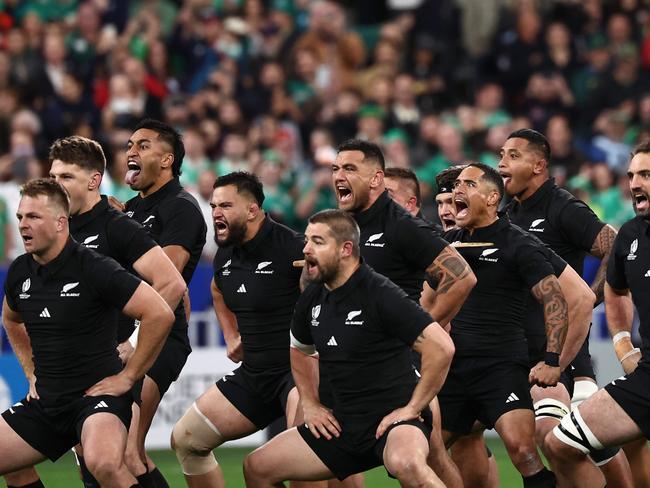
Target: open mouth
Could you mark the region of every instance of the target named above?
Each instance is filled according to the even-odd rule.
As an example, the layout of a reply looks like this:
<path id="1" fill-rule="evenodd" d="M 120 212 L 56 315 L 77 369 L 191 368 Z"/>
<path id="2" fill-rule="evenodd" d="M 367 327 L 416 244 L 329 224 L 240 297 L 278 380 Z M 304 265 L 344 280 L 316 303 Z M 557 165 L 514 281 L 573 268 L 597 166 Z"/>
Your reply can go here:
<path id="1" fill-rule="evenodd" d="M 338 200 L 343 203 L 348 201 L 352 199 L 352 191 L 348 188 L 344 186 L 340 185 L 337 185 L 336 188 Z"/>
<path id="2" fill-rule="evenodd" d="M 504 186 L 508 184 L 511 180 L 511 174 L 503 171 L 500 171 L 499 173 L 503 180 Z"/>
<path id="3" fill-rule="evenodd" d="M 455 226 L 455 219 L 447 218 L 441 218 L 442 222 L 445 229 L 447 229 Z"/>
<path id="4" fill-rule="evenodd" d="M 228 228 L 227 222 L 223 221 L 215 221 L 214 224 L 215 232 L 219 235 L 223 234 Z"/>
<path id="5" fill-rule="evenodd" d="M 461 199 L 457 199 L 453 201 L 456 209 L 456 219 L 460 219 L 465 217 L 467 216 L 469 212 L 467 203 L 463 200 Z"/>
<path id="6" fill-rule="evenodd" d="M 633 193 L 633 197 L 636 209 L 638 210 L 645 211 L 650 208 L 650 204 L 647 193 Z"/>
<path id="7" fill-rule="evenodd" d="M 135 178 L 139 175 L 141 171 L 141 167 L 135 162 L 130 159 L 127 164 L 127 168 L 128 168 L 127 172 L 125 176 L 125 183 L 129 185 L 133 184 Z"/>
<path id="8" fill-rule="evenodd" d="M 313 258 L 309 258 L 305 257 L 305 267 L 307 271 L 308 274 L 312 274 L 316 272 L 318 268 L 318 264 L 317 263 Z"/>
<path id="9" fill-rule="evenodd" d="M 22 233 L 21 237 L 24 243 L 24 244 L 28 244 L 32 242 L 32 236 L 23 234 Z"/>

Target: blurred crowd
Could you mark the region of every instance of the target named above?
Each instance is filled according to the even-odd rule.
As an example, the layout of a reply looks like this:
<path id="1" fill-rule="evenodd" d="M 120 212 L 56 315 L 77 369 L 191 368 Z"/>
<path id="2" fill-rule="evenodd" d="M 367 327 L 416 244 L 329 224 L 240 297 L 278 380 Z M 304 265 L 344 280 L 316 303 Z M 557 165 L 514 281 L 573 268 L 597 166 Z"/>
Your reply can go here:
<path id="1" fill-rule="evenodd" d="M 125 144 L 136 121 L 145 116 L 166 120 L 182 132 L 187 152 L 180 181 L 197 196 L 209 222 L 211 185 L 217 175 L 239 169 L 258 173 L 266 190 L 265 208 L 276 219 L 300 230 L 313 211 L 336 206 L 328 169 L 335 157 L 337 144 L 352 136 L 382 143 L 389 166 L 411 167 L 422 181 L 425 214 L 431 215 L 436 173 L 452 164 L 474 159 L 496 166 L 499 150 L 510 131 L 529 126 L 546 134 L 552 146 L 552 170 L 557 182 L 587 201 L 603 220 L 617 226 L 632 216 L 624 175 L 630 149 L 638 141 L 650 137 L 650 0 L 633 0 L 265 0 L 0 0 L 0 228 L 0 261 L 6 262 L 23 251 L 14 218 L 19 185 L 29 178 L 48 173 L 47 148 L 57 138 L 77 133 L 101 141 L 109 161 L 102 191 L 124 201 L 134 195 L 124 182 Z M 206 260 L 214 253 L 214 246 L 206 246 Z"/>

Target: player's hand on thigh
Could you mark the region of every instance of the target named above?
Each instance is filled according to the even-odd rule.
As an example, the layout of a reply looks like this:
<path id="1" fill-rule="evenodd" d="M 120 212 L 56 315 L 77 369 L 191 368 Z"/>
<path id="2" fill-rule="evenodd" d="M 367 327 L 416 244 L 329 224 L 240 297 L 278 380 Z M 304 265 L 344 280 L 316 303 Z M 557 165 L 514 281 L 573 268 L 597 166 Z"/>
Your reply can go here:
<path id="1" fill-rule="evenodd" d="M 625 373 L 626 374 L 630 374 L 636 370 L 638 363 L 641 358 L 641 352 L 637 349 L 631 354 L 623 356 L 625 358 L 621 361 L 621 365 Z"/>
<path id="2" fill-rule="evenodd" d="M 229 340 L 226 340 L 227 356 L 229 359 L 235 363 L 238 363 L 243 360 L 243 348 L 240 335 L 238 335 Z"/>
<path id="3" fill-rule="evenodd" d="M 36 377 L 32 376 L 29 381 L 29 391 L 27 397 L 26 397 L 28 401 L 32 400 L 33 399 L 40 399 L 36 389 Z"/>
<path id="4" fill-rule="evenodd" d="M 416 419 L 423 421 L 420 412 L 414 410 L 408 406 L 406 406 L 394 410 L 382 419 L 376 431 L 376 439 L 380 438 L 390 426 L 399 422 Z"/>
<path id="5" fill-rule="evenodd" d="M 118 355 L 123 364 L 126 364 L 133 354 L 135 350 L 131 344 L 128 340 L 121 343 L 117 346 Z"/>
<path id="6" fill-rule="evenodd" d="M 303 405 L 305 425 L 316 438 L 320 438 L 322 434 L 328 440 L 332 439 L 332 436 L 336 437 L 340 437 L 341 428 L 337 420 L 333 415 L 331 410 L 318 403 Z"/>
<path id="7" fill-rule="evenodd" d="M 86 392 L 86 396 L 98 396 L 103 395 L 120 396 L 124 394 L 133 387 L 134 382 L 125 375 L 120 373 L 116 375 L 110 376 L 103 379 L 91 387 Z"/>
<path id="8" fill-rule="evenodd" d="M 554 386 L 558 383 L 561 375 L 561 368 L 550 366 L 541 361 L 532 368 L 529 374 L 529 383 L 543 387 Z"/>

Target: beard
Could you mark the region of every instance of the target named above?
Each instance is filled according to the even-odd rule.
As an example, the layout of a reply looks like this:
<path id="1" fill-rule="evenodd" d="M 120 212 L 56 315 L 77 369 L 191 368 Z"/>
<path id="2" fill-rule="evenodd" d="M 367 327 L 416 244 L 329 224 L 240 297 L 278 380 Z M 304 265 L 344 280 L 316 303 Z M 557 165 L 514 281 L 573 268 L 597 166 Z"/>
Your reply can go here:
<path id="1" fill-rule="evenodd" d="M 325 263 L 312 262 L 312 264 L 316 263 L 317 273 L 314 277 L 310 276 L 309 278 L 311 282 L 320 283 L 327 283 L 333 281 L 336 277 L 338 273 L 339 263 L 336 261 L 332 261 Z"/>
<path id="2" fill-rule="evenodd" d="M 246 233 L 247 227 L 245 222 L 240 222 L 234 221 L 228 224 L 228 233 L 226 237 L 221 240 L 218 236 L 216 225 L 215 228 L 215 235 L 214 239 L 218 246 L 222 247 L 226 247 L 232 245 L 237 246 L 241 245 L 244 239 Z"/>

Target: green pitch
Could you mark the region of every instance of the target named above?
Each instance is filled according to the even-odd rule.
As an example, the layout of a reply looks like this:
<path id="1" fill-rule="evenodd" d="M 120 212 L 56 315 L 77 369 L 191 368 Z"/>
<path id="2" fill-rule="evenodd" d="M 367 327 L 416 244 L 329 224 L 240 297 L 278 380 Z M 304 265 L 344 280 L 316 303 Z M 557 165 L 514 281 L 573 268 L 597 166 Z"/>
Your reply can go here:
<path id="1" fill-rule="evenodd" d="M 78 479 L 72 454 L 65 456 L 55 464 L 48 461 L 38 466 L 38 470 L 46 487 L 51 488 L 74 488 L 82 486 Z M 249 450 L 240 448 L 223 448 L 215 451 L 218 460 L 224 471 L 228 488 L 243 488 L 242 461 Z M 509 488 L 521 486 L 521 479 L 509 460 L 502 443 L 497 439 L 488 439 L 488 445 L 495 455 L 498 463 L 501 478 L 501 486 Z M 186 486 L 175 456 L 171 451 L 154 451 L 150 453 L 172 488 L 182 488 Z M 378 468 L 366 473 L 366 488 L 396 488 L 400 485 L 394 480 L 389 478 L 383 468 Z M 6 486 L 1 481 L 0 486 Z"/>

